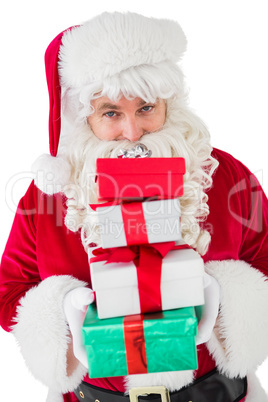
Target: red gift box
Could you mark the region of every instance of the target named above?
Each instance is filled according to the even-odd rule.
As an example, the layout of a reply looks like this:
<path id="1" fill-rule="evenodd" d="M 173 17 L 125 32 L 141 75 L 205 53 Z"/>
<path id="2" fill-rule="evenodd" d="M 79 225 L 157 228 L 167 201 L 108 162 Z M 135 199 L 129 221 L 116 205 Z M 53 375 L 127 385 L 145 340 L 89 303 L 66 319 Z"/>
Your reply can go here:
<path id="1" fill-rule="evenodd" d="M 183 195 L 183 176 L 185 173 L 185 162 L 184 158 L 122 158 L 118 159 L 112 158 L 98 158 L 96 164 L 96 169 L 98 185 L 98 199 L 101 201 L 139 199 L 151 197 L 155 197 L 159 199 L 169 199 L 179 197 Z"/>

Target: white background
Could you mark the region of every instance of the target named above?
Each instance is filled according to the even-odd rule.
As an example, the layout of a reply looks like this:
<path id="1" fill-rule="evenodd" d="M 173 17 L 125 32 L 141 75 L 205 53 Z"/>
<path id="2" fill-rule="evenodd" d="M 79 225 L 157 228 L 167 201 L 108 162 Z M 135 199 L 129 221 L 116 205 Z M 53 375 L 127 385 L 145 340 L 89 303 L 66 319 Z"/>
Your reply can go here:
<path id="1" fill-rule="evenodd" d="M 183 66 L 190 92 L 190 104 L 203 119 L 210 129 L 213 145 L 231 153 L 249 167 L 258 176 L 267 194 L 268 188 L 268 166 L 267 147 L 268 125 L 267 121 L 268 97 L 268 65 L 267 50 L 268 46 L 267 1 L 255 0 L 165 0 L 161 2 L 138 0 L 132 2 L 115 0 L 111 1 L 69 0 L 47 0 L 42 2 L 30 0 L 6 2 L 1 11 L 1 63 L 1 104 L 0 207 L 1 215 L 0 252 L 2 253 L 9 233 L 17 202 L 24 193 L 31 179 L 30 169 L 32 163 L 40 153 L 48 152 L 48 135 L 47 131 L 48 111 L 48 99 L 44 71 L 43 56 L 48 43 L 62 30 L 72 25 L 78 24 L 103 11 L 134 11 L 149 16 L 171 18 L 180 22 L 188 39 L 188 51 L 184 59 Z M 46 398 L 46 388 L 36 381 L 27 370 L 17 348 L 12 335 L 5 333 L 0 327 L 0 383 L 1 401 L 15 401 L 22 400 L 43 402 Z M 257 375 L 268 392 L 268 360 L 260 368 Z"/>

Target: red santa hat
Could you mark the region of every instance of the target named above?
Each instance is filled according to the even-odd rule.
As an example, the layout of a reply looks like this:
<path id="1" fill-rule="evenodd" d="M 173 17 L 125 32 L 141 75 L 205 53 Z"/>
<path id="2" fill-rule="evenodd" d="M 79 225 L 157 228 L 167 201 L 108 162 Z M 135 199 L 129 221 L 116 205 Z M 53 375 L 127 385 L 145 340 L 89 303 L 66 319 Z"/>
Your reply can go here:
<path id="1" fill-rule="evenodd" d="M 70 167 L 65 160 L 57 157 L 57 153 L 59 144 L 61 129 L 61 89 L 59 77 L 58 63 L 59 61 L 59 50 L 62 44 L 62 40 L 63 34 L 67 31 L 63 31 L 55 37 L 49 45 L 45 53 L 45 63 L 46 75 L 49 97 L 49 146 L 50 154 L 43 154 L 35 161 L 32 167 L 33 172 L 36 174 L 35 183 L 39 189 L 48 194 L 51 195 L 57 192 L 56 187 L 67 184 L 70 174 Z"/>
<path id="2" fill-rule="evenodd" d="M 63 186 L 68 183 L 70 175 L 70 167 L 64 157 L 58 154 L 60 139 L 64 134 L 61 126 L 62 116 L 62 108 L 61 103 L 62 89 L 78 90 L 93 83 L 100 83 L 134 69 L 140 77 L 146 65 L 146 77 L 142 77 L 144 82 L 154 76 L 153 80 L 143 92 L 154 85 L 159 87 L 160 80 L 165 87 L 176 88 L 178 80 L 178 70 L 176 65 L 186 49 L 186 38 L 180 26 L 177 22 L 170 20 L 150 18 L 134 13 L 106 12 L 80 25 L 70 28 L 61 33 L 51 42 L 46 51 L 45 56 L 46 73 L 50 104 L 49 119 L 49 137 L 50 155 L 43 155 L 34 163 L 33 168 L 37 175 L 36 184 L 44 193 L 51 194 L 61 191 Z M 154 70 L 148 75 L 148 68 Z"/>
<path id="3" fill-rule="evenodd" d="M 56 36 L 56 37 L 49 45 L 46 51 L 45 56 L 45 60 L 46 74 L 49 97 L 50 106 L 49 115 L 49 140 L 50 152 L 51 156 L 56 157 L 59 142 L 61 125 L 61 89 L 60 85 L 58 68 L 59 54 L 59 50 L 62 43 L 62 38 L 65 31 Z"/>

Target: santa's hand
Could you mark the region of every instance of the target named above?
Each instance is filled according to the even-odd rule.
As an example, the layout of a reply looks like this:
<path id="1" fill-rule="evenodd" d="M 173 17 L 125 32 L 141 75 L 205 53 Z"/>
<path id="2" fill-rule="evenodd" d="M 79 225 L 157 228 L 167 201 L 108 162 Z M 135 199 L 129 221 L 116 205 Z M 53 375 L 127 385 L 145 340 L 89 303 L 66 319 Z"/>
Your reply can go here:
<path id="1" fill-rule="evenodd" d="M 87 357 L 85 348 L 83 344 L 82 334 L 81 329 L 87 308 L 88 305 L 94 301 L 94 293 L 91 289 L 84 287 L 79 287 L 66 294 L 63 305 L 65 315 L 72 335 L 73 341 L 73 352 L 75 357 L 86 367 L 88 367 Z"/>
<path id="2" fill-rule="evenodd" d="M 205 273 L 204 282 L 204 289 L 205 303 L 203 307 L 202 313 L 202 317 L 199 323 L 198 328 L 198 333 L 196 339 L 196 345 L 200 344 L 205 343 L 210 339 L 218 314 L 219 310 L 220 298 L 220 288 L 218 283 L 216 279 L 209 275 Z"/>

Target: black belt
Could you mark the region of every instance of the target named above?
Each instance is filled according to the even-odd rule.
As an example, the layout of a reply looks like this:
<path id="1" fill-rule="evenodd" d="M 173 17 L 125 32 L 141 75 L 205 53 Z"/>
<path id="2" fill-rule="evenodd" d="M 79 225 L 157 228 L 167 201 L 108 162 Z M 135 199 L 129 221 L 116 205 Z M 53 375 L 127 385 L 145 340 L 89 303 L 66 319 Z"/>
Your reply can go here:
<path id="1" fill-rule="evenodd" d="M 201 377 L 196 380 L 190 385 L 178 391 L 169 393 L 168 392 L 165 387 L 144 387 L 137 390 L 133 389 L 134 396 L 131 398 L 131 402 L 134 401 L 172 402 L 239 402 L 247 395 L 247 378 L 237 378 L 231 379 L 221 374 L 216 369 Z M 129 396 L 120 392 L 116 392 L 97 387 L 84 382 L 82 382 L 78 388 L 74 392 L 80 402 L 93 402 L 97 401 L 104 402 L 129 402 L 130 400 Z M 144 394 L 149 394 L 151 395 L 144 396 Z M 167 394 L 164 393 L 166 389 Z"/>

